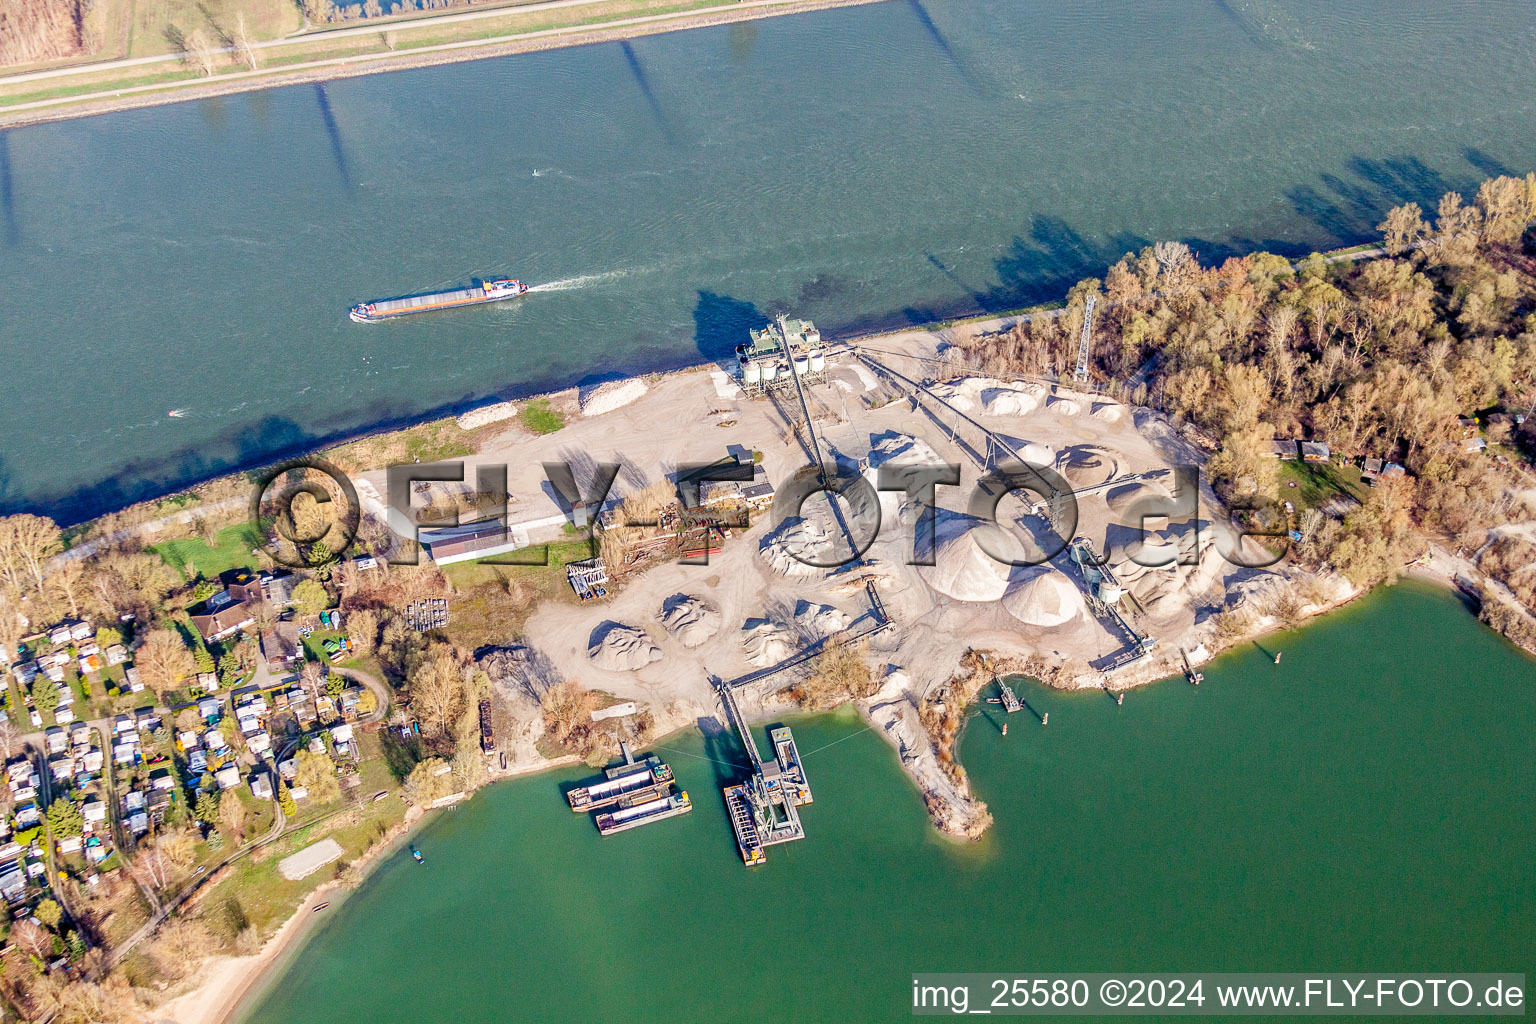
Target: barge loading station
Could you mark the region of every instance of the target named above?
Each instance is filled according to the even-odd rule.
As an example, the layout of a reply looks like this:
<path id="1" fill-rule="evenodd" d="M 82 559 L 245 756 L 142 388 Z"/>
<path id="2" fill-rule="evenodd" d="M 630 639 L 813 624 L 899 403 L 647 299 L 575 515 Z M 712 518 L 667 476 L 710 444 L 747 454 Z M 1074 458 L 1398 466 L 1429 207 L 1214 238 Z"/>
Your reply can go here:
<path id="1" fill-rule="evenodd" d="M 762 759 L 730 686 L 722 683 L 717 687 L 727 716 L 736 727 L 752 765 L 752 774 L 745 783 L 724 787 L 723 792 L 741 855 L 746 865 L 765 863 L 767 847 L 804 838 L 805 833 L 796 808 L 814 801 L 791 731 L 788 727 L 777 727 L 770 732 L 774 755 L 770 761 Z"/>

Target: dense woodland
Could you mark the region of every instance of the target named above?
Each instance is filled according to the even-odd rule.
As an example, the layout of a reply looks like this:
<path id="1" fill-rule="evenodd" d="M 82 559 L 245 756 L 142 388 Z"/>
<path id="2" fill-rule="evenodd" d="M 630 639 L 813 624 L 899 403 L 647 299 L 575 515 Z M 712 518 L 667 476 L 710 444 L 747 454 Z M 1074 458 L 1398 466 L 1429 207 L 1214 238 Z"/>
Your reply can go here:
<path id="1" fill-rule="evenodd" d="M 1457 193 L 1445 194 L 1431 216 L 1412 203 L 1391 210 L 1380 226 L 1385 256 L 1329 261 L 1315 254 L 1297 263 L 1266 252 L 1230 259 L 1218 267 L 1201 267 L 1181 243 L 1160 243 L 1120 259 L 1101 279 L 1086 280 L 1073 288 L 1065 314 L 967 343 L 966 362 L 989 372 L 1064 376 L 1074 365 L 1086 296 L 1097 294 L 1093 357 L 1100 384 L 1130 401 L 1160 409 L 1215 448 L 1205 470 L 1217 493 L 1234 505 L 1283 499 L 1276 460 L 1268 457 L 1277 436 L 1325 441 L 1343 461 L 1374 457 L 1406 466 L 1407 480 L 1377 483 L 1364 503 L 1340 519 L 1313 508 L 1299 518 L 1304 539 L 1292 553 L 1303 563 L 1329 564 L 1363 587 L 1392 578 L 1431 538 L 1470 552 L 1502 521 L 1530 516 L 1518 493 L 1536 480 L 1482 452 L 1469 452 L 1457 417 L 1527 412 L 1536 396 L 1536 270 L 1528 230 L 1536 217 L 1536 175 L 1485 180 L 1470 203 Z M 1489 441 L 1524 441 L 1501 426 L 1489 432 Z"/>

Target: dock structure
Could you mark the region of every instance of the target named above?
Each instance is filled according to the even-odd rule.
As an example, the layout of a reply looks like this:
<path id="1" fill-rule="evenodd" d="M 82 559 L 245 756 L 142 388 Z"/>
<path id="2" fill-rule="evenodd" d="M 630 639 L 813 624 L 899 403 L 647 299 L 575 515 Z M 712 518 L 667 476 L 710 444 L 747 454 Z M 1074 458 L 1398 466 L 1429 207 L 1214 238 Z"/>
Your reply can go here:
<path id="1" fill-rule="evenodd" d="M 573 813 L 586 813 L 614 806 L 632 808 L 665 796 L 674 780 L 672 769 L 653 754 L 640 761 L 635 761 L 625 748 L 623 764 L 606 769 L 604 779 L 573 789 L 566 794 Z"/>
<path id="2" fill-rule="evenodd" d="M 812 794 L 789 727 L 776 727 L 771 734 L 774 752 L 772 759 L 764 760 L 729 685 L 721 684 L 717 686 L 726 715 L 737 729 L 750 762 L 752 773 L 746 782 L 724 787 L 723 793 L 743 861 L 750 866 L 766 861 L 766 847 L 803 839 L 805 832 L 796 807 L 812 802 Z"/>
<path id="3" fill-rule="evenodd" d="M 1077 537 L 1070 544 L 1071 559 L 1078 569 L 1090 606 L 1097 616 L 1115 624 L 1126 639 L 1126 647 L 1112 662 L 1106 671 L 1112 671 L 1148 656 L 1156 644 L 1156 640 L 1135 627 L 1121 611 L 1122 602 L 1132 600 L 1104 558 L 1099 557 L 1086 537 Z"/>
<path id="4" fill-rule="evenodd" d="M 1187 680 L 1193 685 L 1197 687 L 1204 681 L 1204 677 L 1203 673 L 1196 671 L 1188 653 L 1181 648 L 1180 652 L 1183 660 Z"/>
<path id="5" fill-rule="evenodd" d="M 775 751 L 776 758 L 782 770 L 781 774 L 785 787 L 796 805 L 803 806 L 813 802 L 813 798 L 790 728 L 780 726 L 770 731 L 770 739 Z"/>
<path id="6" fill-rule="evenodd" d="M 827 380 L 826 359 L 820 333 L 813 322 L 780 315 L 764 327 L 749 331 L 750 342 L 736 348 L 738 382 L 748 396 L 757 397 L 778 389 L 799 389 L 804 384 L 822 383 Z"/>
<path id="7" fill-rule="evenodd" d="M 692 809 L 691 801 L 686 791 L 668 796 L 660 796 L 650 800 L 630 805 L 612 812 L 601 813 L 596 816 L 596 824 L 600 834 L 605 836 L 687 813 Z"/>

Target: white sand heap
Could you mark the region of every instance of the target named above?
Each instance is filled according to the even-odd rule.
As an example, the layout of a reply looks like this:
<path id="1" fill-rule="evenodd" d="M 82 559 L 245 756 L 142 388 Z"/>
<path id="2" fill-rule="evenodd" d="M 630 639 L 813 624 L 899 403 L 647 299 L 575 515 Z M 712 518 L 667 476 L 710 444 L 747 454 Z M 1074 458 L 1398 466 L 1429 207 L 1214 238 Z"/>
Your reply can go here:
<path id="1" fill-rule="evenodd" d="M 1011 564 L 993 557 L 993 553 L 1021 561 L 1025 556 L 1023 545 L 1015 537 L 996 525 L 968 516 L 939 509 L 934 527 L 936 542 L 933 548 L 934 566 L 919 566 L 919 574 L 935 591 L 957 600 L 976 602 L 996 601 L 1007 592 Z M 929 550 L 926 539 L 920 539 L 918 550 L 925 553 Z"/>
<path id="2" fill-rule="evenodd" d="M 795 618 L 802 632 L 819 637 L 829 636 L 846 628 L 851 620 L 847 614 L 830 605 L 818 604 L 802 600 L 796 607 Z"/>
<path id="3" fill-rule="evenodd" d="M 1109 423 L 1119 422 L 1124 416 L 1124 406 L 1116 402 L 1098 402 L 1093 405 L 1090 415 L 1094 418 Z"/>
<path id="4" fill-rule="evenodd" d="M 613 411 L 637 400 L 647 392 L 648 386 L 642 379 L 632 378 L 620 381 L 606 382 L 590 389 L 582 389 L 579 398 L 580 409 L 583 416 L 597 416 Z"/>
<path id="5" fill-rule="evenodd" d="M 930 391 L 964 412 L 976 412 L 985 402 L 985 396 L 988 391 L 1005 390 L 1028 393 L 1032 385 L 1021 383 L 1013 384 L 989 377 L 969 377 L 933 385 Z"/>
<path id="6" fill-rule="evenodd" d="M 1104 483 L 1116 474 L 1117 466 L 1113 458 L 1100 449 L 1081 448 L 1061 454 L 1057 469 L 1076 489 Z"/>
<path id="7" fill-rule="evenodd" d="M 830 532 L 818 521 L 814 519 L 789 518 L 762 540 L 759 552 L 773 571 L 785 576 L 808 576 L 826 572 L 820 566 L 834 561 L 834 546 Z"/>
<path id="8" fill-rule="evenodd" d="M 457 418 L 457 423 L 460 428 L 470 430 L 495 422 L 511 419 L 517 415 L 516 403 L 505 401 L 470 410 Z"/>
<path id="9" fill-rule="evenodd" d="M 1149 616 L 1159 618 L 1184 611 L 1208 587 L 1219 572 L 1221 561 L 1212 550 L 1216 538 L 1209 522 L 1200 521 L 1197 528 L 1191 523 L 1177 524 L 1164 531 L 1149 531 L 1141 543 L 1122 543 L 1123 549 L 1112 552 L 1112 567 L 1118 578 Z"/>
<path id="10" fill-rule="evenodd" d="M 1134 561 L 1153 569 L 1163 568 L 1175 565 L 1179 559 L 1180 547 L 1178 538 L 1168 530 L 1148 531 L 1140 544 L 1135 546 Z"/>
<path id="11" fill-rule="evenodd" d="M 663 625 L 672 636 L 685 647 L 692 648 L 700 646 L 718 633 L 723 622 L 719 608 L 697 596 L 685 594 L 675 594 L 664 602 L 660 615 Z"/>
<path id="12" fill-rule="evenodd" d="M 1086 603 L 1081 591 L 1067 576 L 1058 570 L 1045 566 L 1018 570 L 1014 580 L 1003 600 L 1004 608 L 1015 618 L 1028 625 L 1047 627 L 1059 626 L 1072 620 L 1086 610 Z"/>
<path id="13" fill-rule="evenodd" d="M 1038 393 L 1019 387 L 1000 387 L 981 390 L 980 397 L 983 410 L 987 415 L 1000 416 L 1022 416 L 1033 412 L 1040 406 Z"/>
<path id="14" fill-rule="evenodd" d="M 889 463 L 900 465 L 926 466 L 931 467 L 942 462 L 934 449 L 925 441 L 910 435 L 891 430 L 875 438 L 867 459 L 871 468 L 878 468 Z"/>
<path id="15" fill-rule="evenodd" d="M 909 435 L 890 431 L 873 439 L 874 443 L 868 454 L 868 466 L 875 472 L 868 477 L 873 481 L 880 479 L 883 471 L 885 480 L 899 488 L 883 490 L 879 495 L 881 514 L 887 521 L 895 519 L 907 524 L 915 519 L 916 508 L 909 509 L 910 502 L 904 490 L 921 474 L 931 474 L 933 467 L 941 465 L 943 461 L 927 442 Z"/>
<path id="16" fill-rule="evenodd" d="M 1063 417 L 1074 417 L 1080 414 L 1082 406 L 1076 401 L 1071 399 L 1059 397 L 1052 397 L 1047 399 L 1046 406 L 1047 411 Z"/>
<path id="17" fill-rule="evenodd" d="M 977 404 L 975 392 L 964 387 L 964 381 L 953 384 L 938 384 L 931 387 L 930 391 L 937 397 L 963 412 L 972 412 L 976 410 Z"/>
<path id="18" fill-rule="evenodd" d="M 615 671 L 637 670 L 661 659 L 662 653 L 645 632 L 638 628 L 611 621 L 604 621 L 592 632 L 589 644 L 589 657 L 597 667 Z"/>
<path id="19" fill-rule="evenodd" d="M 1011 445 L 1028 464 L 1036 466 L 1053 466 L 1056 456 L 1050 445 L 1039 442 L 1024 442 Z"/>
<path id="20" fill-rule="evenodd" d="M 1117 516 L 1125 518 L 1135 515 L 1143 505 L 1148 512 L 1154 509 L 1168 510 L 1172 508 L 1172 494 L 1160 484 L 1143 481 L 1115 488 L 1106 493 L 1106 500 L 1111 511 Z"/>
<path id="21" fill-rule="evenodd" d="M 756 667 L 766 667 L 783 661 L 796 650 L 796 639 L 790 631 L 765 619 L 746 620 L 743 628 L 742 645 L 748 662 Z"/>

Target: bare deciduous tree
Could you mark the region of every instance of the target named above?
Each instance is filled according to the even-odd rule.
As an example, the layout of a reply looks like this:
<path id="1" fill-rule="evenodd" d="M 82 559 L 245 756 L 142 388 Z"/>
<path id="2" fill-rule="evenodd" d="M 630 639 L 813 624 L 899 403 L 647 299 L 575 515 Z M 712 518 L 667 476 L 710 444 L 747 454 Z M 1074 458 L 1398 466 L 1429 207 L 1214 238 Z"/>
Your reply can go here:
<path id="1" fill-rule="evenodd" d="M 207 32 L 199 27 L 184 37 L 184 61 L 205 76 L 213 76 L 217 65 L 217 56 L 215 48 Z"/>
<path id="2" fill-rule="evenodd" d="M 159 629 L 151 632 L 143 645 L 137 651 L 134 661 L 145 684 L 162 697 L 197 669 L 192 653 L 176 632 L 168 629 Z"/>
<path id="3" fill-rule="evenodd" d="M 19 729 L 13 720 L 9 718 L 0 722 L 0 759 L 9 760 L 21 735 Z"/>
<path id="4" fill-rule="evenodd" d="M 446 734 L 464 708 L 466 699 L 464 673 L 451 648 L 445 644 L 439 644 L 430 649 L 422 664 L 411 674 L 409 685 L 412 701 L 421 719 Z"/>
<path id="5" fill-rule="evenodd" d="M 44 517 L 23 514 L 0 518 L 0 583 L 17 598 L 29 592 L 42 591 L 44 584 L 46 563 L 61 547 L 60 531 L 53 521 Z"/>
<path id="6" fill-rule="evenodd" d="M 237 15 L 233 39 L 233 43 L 241 60 L 249 69 L 254 70 L 259 66 L 259 59 L 246 27 L 244 13 L 240 11 Z M 214 522 L 213 517 L 207 516 L 205 522 Z"/>

